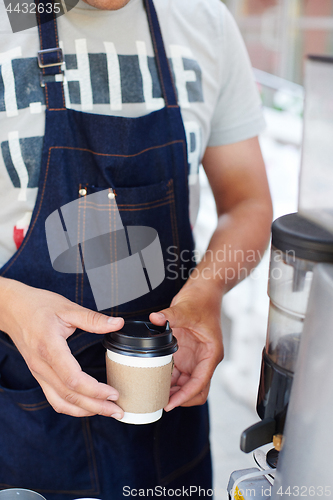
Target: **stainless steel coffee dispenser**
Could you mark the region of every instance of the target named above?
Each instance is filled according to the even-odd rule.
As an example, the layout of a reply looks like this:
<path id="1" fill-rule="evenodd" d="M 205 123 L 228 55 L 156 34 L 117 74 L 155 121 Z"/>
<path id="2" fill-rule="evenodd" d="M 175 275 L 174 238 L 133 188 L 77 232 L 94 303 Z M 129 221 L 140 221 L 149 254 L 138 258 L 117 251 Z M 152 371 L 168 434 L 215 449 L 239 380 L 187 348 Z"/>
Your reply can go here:
<path id="1" fill-rule="evenodd" d="M 267 337 L 262 359 L 261 376 L 258 393 L 257 406 L 257 413 L 262 420 L 244 431 L 241 437 L 241 449 L 247 453 L 263 445 L 273 441 L 276 451 L 280 450 L 285 421 L 303 327 L 313 276 L 314 266 L 318 263 L 333 263 L 333 235 L 329 232 L 304 218 L 297 213 L 293 213 L 280 217 L 273 222 L 271 256 L 268 290 L 270 302 Z M 272 467 L 276 466 L 277 454 L 274 450 L 267 454 L 267 463 Z"/>

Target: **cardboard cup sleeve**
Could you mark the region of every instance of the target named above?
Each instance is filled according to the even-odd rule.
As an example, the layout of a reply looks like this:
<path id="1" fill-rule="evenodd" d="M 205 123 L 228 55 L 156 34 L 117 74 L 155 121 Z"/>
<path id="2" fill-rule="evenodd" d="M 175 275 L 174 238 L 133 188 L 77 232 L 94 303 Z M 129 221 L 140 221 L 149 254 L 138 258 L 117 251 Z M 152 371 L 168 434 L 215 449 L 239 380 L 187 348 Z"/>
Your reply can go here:
<path id="1" fill-rule="evenodd" d="M 144 358 L 138 358 L 114 353 L 108 350 L 106 354 L 107 383 L 119 392 L 119 398 L 116 402 L 125 412 L 134 413 L 152 413 L 162 409 L 168 404 L 171 382 L 171 378 L 173 366 L 173 360 L 172 355 L 158 357 Z"/>

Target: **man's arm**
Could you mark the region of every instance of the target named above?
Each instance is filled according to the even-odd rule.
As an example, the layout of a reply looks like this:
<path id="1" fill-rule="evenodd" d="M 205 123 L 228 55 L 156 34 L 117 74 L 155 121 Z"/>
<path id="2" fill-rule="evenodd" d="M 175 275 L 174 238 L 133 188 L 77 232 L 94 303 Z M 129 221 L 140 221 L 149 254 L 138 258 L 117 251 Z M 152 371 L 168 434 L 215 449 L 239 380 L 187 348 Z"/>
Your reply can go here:
<path id="1" fill-rule="evenodd" d="M 205 403 L 208 395 L 210 380 L 217 365 L 223 358 L 223 346 L 220 319 L 222 298 L 225 293 L 247 275 L 250 270 L 257 264 L 266 248 L 269 239 L 272 216 L 272 208 L 265 168 L 257 137 L 233 144 L 208 148 L 202 161 L 215 198 L 218 216 L 218 224 L 205 255 L 195 271 L 172 301 L 170 308 L 151 315 L 151 320 L 156 324 L 163 324 L 167 318 L 178 340 L 179 349 L 175 355 L 175 365 L 172 382 L 171 397 L 166 408 L 167 412 L 177 406 L 191 406 Z"/>

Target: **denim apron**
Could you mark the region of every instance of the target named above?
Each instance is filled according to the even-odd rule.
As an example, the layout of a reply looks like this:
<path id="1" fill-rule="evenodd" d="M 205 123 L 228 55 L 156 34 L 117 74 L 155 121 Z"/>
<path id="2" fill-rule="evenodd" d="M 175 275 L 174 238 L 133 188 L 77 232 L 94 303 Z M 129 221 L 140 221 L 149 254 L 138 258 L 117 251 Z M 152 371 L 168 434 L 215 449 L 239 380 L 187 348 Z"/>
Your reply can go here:
<path id="1" fill-rule="evenodd" d="M 147 318 L 150 312 L 168 307 L 173 297 L 183 285 L 192 263 L 180 273 L 180 251 L 193 252 L 193 241 L 189 218 L 187 149 L 183 123 L 155 9 L 152 0 L 144 0 L 148 19 L 165 107 L 140 118 L 129 118 L 82 113 L 65 107 L 61 68 L 62 54 L 58 44 L 56 20 L 45 14 L 38 15 L 40 45 L 39 62 L 42 69 L 41 82 L 45 87 L 46 107 L 46 124 L 38 193 L 29 229 L 19 249 L 0 271 L 1 276 L 14 279 L 31 286 L 53 291 L 85 307 L 97 310 L 86 274 L 63 274 L 52 269 L 45 234 L 45 221 L 50 214 L 64 205 L 79 198 L 83 193 L 91 194 L 111 187 L 115 192 L 118 207 L 124 226 L 148 226 L 157 230 L 163 251 L 166 268 L 166 278 L 160 286 L 141 297 L 105 311 L 112 315 L 138 319 Z M 105 500 L 121 498 L 133 489 L 154 488 L 158 498 L 163 487 L 176 489 L 185 497 L 191 490 L 192 498 L 199 498 L 199 488 L 211 488 L 211 465 L 208 435 L 209 429 L 207 406 L 176 409 L 166 414 L 156 423 L 139 426 L 124 424 L 110 418 L 99 416 L 80 418 L 55 413 L 13 343 L 5 333 L 0 333 L 0 488 L 21 487 L 38 491 L 49 500 L 70 499 L 89 496 Z M 105 383 L 105 351 L 101 344 L 101 336 L 77 330 L 67 341 L 83 370 L 100 381 Z M 168 249 L 172 248 L 172 270 L 168 270 Z"/>

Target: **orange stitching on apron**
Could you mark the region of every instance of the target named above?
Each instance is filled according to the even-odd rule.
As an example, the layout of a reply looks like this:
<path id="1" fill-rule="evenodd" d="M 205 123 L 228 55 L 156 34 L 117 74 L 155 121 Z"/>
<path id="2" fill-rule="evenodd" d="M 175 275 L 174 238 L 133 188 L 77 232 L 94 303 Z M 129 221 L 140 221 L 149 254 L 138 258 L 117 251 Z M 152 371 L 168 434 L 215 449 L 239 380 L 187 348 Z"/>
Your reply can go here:
<path id="1" fill-rule="evenodd" d="M 140 203 L 117 203 L 118 208 L 121 207 L 140 207 L 146 205 L 152 205 L 155 203 L 171 198 L 171 191 L 167 191 L 165 196 L 163 198 L 159 198 L 156 200 L 151 201 L 147 201 Z M 102 207 L 106 206 L 104 205 L 98 205 L 96 206 Z M 91 203 L 94 205 L 96 204 L 93 202 L 88 202 L 88 204 Z"/>
<path id="2" fill-rule="evenodd" d="M 118 203 L 116 207 L 140 207 L 146 205 L 151 205 L 167 200 L 172 201 L 173 193 L 173 186 L 172 181 L 173 180 L 169 181 L 167 185 L 170 186 L 164 197 L 148 202 L 129 204 L 124 203 L 122 204 Z M 91 209 L 99 211 L 103 211 L 105 207 L 106 208 L 109 208 L 109 205 L 103 205 L 105 204 L 100 205 L 96 203 L 93 201 L 87 201 L 86 203 L 89 208 Z"/>
<path id="3" fill-rule="evenodd" d="M 173 200 L 168 200 L 164 202 L 156 205 L 152 205 L 151 207 L 134 208 L 127 209 L 125 208 L 120 208 L 121 213 L 122 212 L 127 211 L 133 212 L 136 211 L 140 211 L 149 210 L 161 207 L 162 206 L 169 205 L 172 201 Z"/>
<path id="4" fill-rule="evenodd" d="M 176 239 L 178 250 L 179 248 L 179 242 L 177 226 L 177 221 L 175 208 L 175 203 L 174 192 L 172 195 L 172 202 L 170 205 L 170 209 L 172 210 L 174 225 L 174 227 Z"/>
<path id="5" fill-rule="evenodd" d="M 170 188 L 166 191 L 166 195 L 161 198 L 156 199 L 148 202 L 136 203 L 130 204 L 126 203 L 120 204 L 122 203 L 117 203 L 117 207 L 138 207 L 146 205 L 150 205 L 161 201 L 172 197 L 172 187 L 170 191 Z M 109 208 L 109 204 L 99 204 L 91 200 L 90 200 L 88 201 L 87 202 L 87 206 L 92 208 L 96 207 L 96 210 L 100 209 Z M 167 185 L 169 186 L 170 182 L 170 180 Z M 143 186 L 139 187 L 140 188 Z"/>
<path id="6" fill-rule="evenodd" d="M 184 141 L 180 139 L 180 140 L 171 141 L 167 143 L 160 145 L 150 147 L 143 150 L 137 153 L 130 155 L 113 154 L 101 153 L 95 152 L 89 149 L 85 148 L 78 148 L 67 146 L 53 146 L 49 149 L 59 149 L 88 152 L 98 156 L 109 157 L 117 157 L 128 158 L 135 157 L 141 155 L 141 154 L 149 151 L 166 147 L 172 145 L 176 144 L 180 144 L 182 143 L 184 148 Z"/>
<path id="7" fill-rule="evenodd" d="M 174 225 L 175 223 L 173 215 L 173 206 L 175 202 L 174 195 L 172 191 L 172 200 L 171 198 L 172 203 L 170 203 L 170 217 L 174 241 L 178 243 L 175 233 L 175 229 Z M 170 187 L 172 189 L 173 189 L 173 185 L 172 181 L 169 181 Z M 179 252 L 179 250 L 178 245 L 177 243 L 177 248 Z"/>
<path id="8" fill-rule="evenodd" d="M 31 408 L 42 407 L 43 407 L 46 403 L 49 407 L 50 405 L 46 399 L 44 399 L 44 400 L 37 403 L 16 403 L 20 406 L 23 406 L 27 408 Z"/>
<path id="9" fill-rule="evenodd" d="M 46 83 L 45 86 L 45 93 L 46 105 L 47 109 L 49 109 L 49 105 L 48 92 L 48 88 Z M 43 71 L 44 73 L 44 68 Z"/>
<path id="10" fill-rule="evenodd" d="M 127 203 L 117 204 L 118 208 L 121 207 L 140 207 L 138 208 L 139 210 L 141 206 L 143 209 L 148 208 L 152 208 L 150 207 L 145 207 L 145 205 L 153 205 L 157 203 L 162 201 L 169 200 L 171 201 L 171 193 L 168 193 L 167 195 L 162 198 L 157 199 L 153 201 L 140 203 L 128 204 Z M 88 207 L 93 210 L 102 211 L 106 208 L 107 209 L 110 207 L 107 205 L 98 205 L 94 202 L 90 201 L 87 202 L 87 207 Z"/>
<path id="11" fill-rule="evenodd" d="M 111 207 L 112 209 L 112 203 L 110 198 L 108 204 L 108 205 L 109 227 L 110 232 L 109 233 L 110 256 L 110 263 L 112 263 L 112 216 L 112 212 Z M 113 273 L 113 267 L 111 264 L 111 284 L 110 282 L 111 289 L 111 293 L 112 295 L 114 278 Z M 111 192 L 109 188 L 109 193 Z"/>
<path id="12" fill-rule="evenodd" d="M 173 183 L 172 179 L 171 179 L 168 184 L 169 185 L 171 190 L 172 190 L 172 203 L 170 203 L 170 217 L 173 236 L 173 240 L 175 244 L 177 250 L 178 258 L 178 267 L 180 263 L 179 244 L 179 242 L 177 226 L 177 222 L 175 210 L 175 201 L 173 187 Z M 180 275 L 178 272 L 178 280 L 176 281 L 180 282 Z"/>
<path id="13" fill-rule="evenodd" d="M 82 227 L 83 225 L 82 241 L 81 245 L 83 260 L 83 265 L 85 265 L 84 260 L 84 253 L 85 237 L 85 233 L 86 213 L 86 196 L 84 196 L 83 211 L 83 222 Z M 84 296 L 84 272 L 82 272 L 81 281 L 81 306 L 83 306 Z M 79 215 L 79 220 L 80 218 L 80 213 Z"/>
<path id="14" fill-rule="evenodd" d="M 77 252 L 77 265 L 76 282 L 75 301 L 78 305 L 78 291 L 79 273 L 80 254 L 79 249 Z M 79 217 L 78 218 L 78 222 L 77 237 L 77 241 L 79 241 L 80 234 L 80 230 Z M 80 182 L 79 187 L 79 193 L 82 187 L 82 184 Z M 82 267 L 82 262 L 81 265 Z"/>
<path id="15" fill-rule="evenodd" d="M 119 211 L 123 212 L 126 211 L 140 211 L 149 210 L 160 207 L 161 206 L 167 205 L 173 202 L 173 200 L 167 198 L 166 201 L 164 201 L 160 202 L 158 199 L 158 203 L 154 202 L 156 205 L 149 206 L 145 207 L 133 208 L 126 209 L 128 208 L 121 208 L 119 207 L 124 207 L 128 206 L 126 204 L 120 205 L 118 205 Z M 88 208 L 91 210 L 98 211 L 102 211 L 100 212 L 106 211 L 102 208 L 98 208 L 92 206 Z"/>
<path id="16" fill-rule="evenodd" d="M 187 180 L 188 178 L 188 158 L 187 153 L 186 142 L 182 141 L 181 141 L 183 145 L 183 156 L 184 160 L 185 174 Z M 188 183 L 187 184 L 188 186 Z"/>
<path id="17" fill-rule="evenodd" d="M 21 403 L 15 403 L 23 410 L 29 412 L 37 411 L 45 409 L 50 407 L 50 404 L 47 402 L 45 402 L 44 405 L 37 406 L 33 407 L 28 407 L 25 405 Z"/>
<path id="18" fill-rule="evenodd" d="M 174 223 L 174 228 L 176 241 L 176 245 L 179 258 L 179 265 L 180 263 L 180 250 L 179 239 L 177 222 L 176 209 L 176 205 L 174 196 L 174 192 L 173 195 L 173 202 L 170 206 L 171 211 L 172 211 Z M 180 272 L 178 275 L 178 282 L 181 283 L 180 276 Z"/>
<path id="19" fill-rule="evenodd" d="M 49 111 L 65 111 L 67 110 L 65 106 L 65 99 L 64 94 L 63 83 L 62 82 L 58 82 L 61 86 L 62 87 L 62 91 L 64 107 L 62 108 L 50 108 L 49 106 L 48 89 L 48 85 L 46 81 L 45 83 L 45 92 L 46 106 Z M 44 74 L 44 67 L 43 69 L 43 76 Z M 43 58 L 43 55 L 42 56 Z"/>
<path id="20" fill-rule="evenodd" d="M 116 237 L 117 239 L 117 234 L 116 232 L 115 243 L 115 263 L 116 261 L 115 269 L 116 287 L 116 313 L 118 310 L 118 274 L 117 255 L 117 244 Z M 116 227 L 116 217 L 117 211 L 116 209 L 117 205 L 116 205 L 113 207 L 114 219 L 115 229 Z"/>
<path id="21" fill-rule="evenodd" d="M 49 404 L 44 396 L 44 399 L 41 401 L 37 403 L 16 403 L 18 404 L 26 407 L 30 407 L 43 406 L 45 405 L 45 403 Z M 38 386 L 39 388 L 39 385 Z"/>
<path id="22" fill-rule="evenodd" d="M 116 285 L 111 287 L 111 293 L 115 293 L 116 297 L 116 303 L 117 301 L 118 292 L 117 273 L 117 263 L 115 267 L 113 274 L 113 266 L 111 266 L 112 268 L 112 285 Z M 109 206 L 109 215 L 111 223 L 111 229 L 113 225 L 114 231 L 116 227 L 115 220 L 116 222 L 116 212 L 113 208 L 112 204 L 110 205 Z M 113 249 L 113 255 L 115 255 L 115 248 L 117 243 L 115 238 L 113 242 L 112 241 L 113 246 L 112 251 Z M 117 311 L 117 307 L 116 305 L 116 309 Z"/>
<path id="23" fill-rule="evenodd" d="M 110 255 L 110 264 L 112 261 L 112 228 L 111 209 L 111 201 L 109 198 L 108 207 L 109 227 L 109 235 Z M 111 265 L 111 284 L 110 282 L 111 288 L 111 293 L 112 295 L 113 283 L 113 268 Z M 108 191 L 110 192 L 110 188 Z M 89 207 L 90 209 L 93 207 Z"/>

